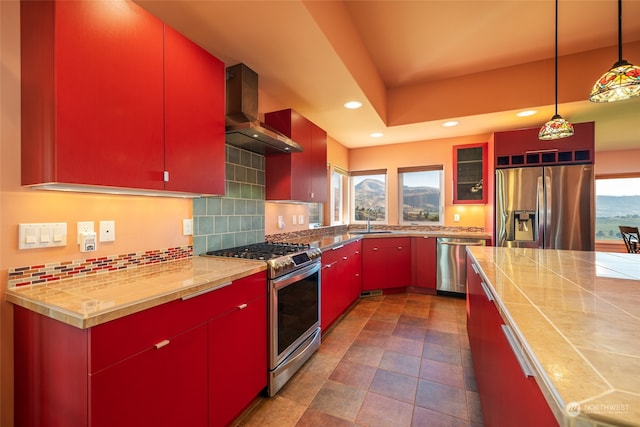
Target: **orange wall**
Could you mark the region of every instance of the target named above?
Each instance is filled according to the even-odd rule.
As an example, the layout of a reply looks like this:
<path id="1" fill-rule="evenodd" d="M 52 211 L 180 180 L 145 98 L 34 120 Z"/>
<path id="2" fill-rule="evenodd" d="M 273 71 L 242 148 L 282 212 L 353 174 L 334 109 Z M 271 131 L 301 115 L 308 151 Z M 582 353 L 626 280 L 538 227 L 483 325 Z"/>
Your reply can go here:
<path id="1" fill-rule="evenodd" d="M 20 187 L 20 136 L 21 132 L 20 103 L 20 66 L 19 1 L 0 1 L 0 234 L 0 426 L 13 426 L 13 333 L 12 306 L 3 299 L 7 284 L 7 269 L 26 265 L 82 259 L 98 256 L 119 254 L 187 245 L 191 244 L 191 237 L 182 236 L 182 219 L 192 217 L 192 201 L 188 199 L 176 199 L 145 197 L 74 194 L 30 190 Z M 17 250 L 17 224 L 30 222 L 67 222 L 68 234 L 66 247 L 42 249 Z M 116 242 L 98 244 L 98 250 L 87 255 L 79 252 L 75 237 L 77 221 L 94 221 L 97 230 L 99 220 L 116 220 Z"/>
<path id="2" fill-rule="evenodd" d="M 286 233 L 304 230 L 309 228 L 309 210 L 308 205 L 304 204 L 271 202 L 265 203 L 265 235 L 269 235 L 281 233 Z M 283 228 L 279 228 L 278 223 L 278 216 L 282 216 L 284 224 Z M 299 224 L 299 216 L 303 215 L 303 224 Z M 294 225 L 294 216 L 296 223 Z"/>
<path id="3" fill-rule="evenodd" d="M 612 174 L 635 173 L 640 173 L 640 149 L 633 149 L 635 150 L 613 151 L 601 151 L 596 153 L 595 157 L 595 175 Z"/>
<path id="4" fill-rule="evenodd" d="M 453 205 L 453 179 L 452 168 L 453 146 L 458 145 L 488 142 L 491 135 L 479 135 L 456 138 L 433 140 L 354 149 L 349 150 L 349 171 L 355 171 L 387 168 L 388 214 L 388 225 L 399 225 L 397 168 L 428 165 L 444 165 L 445 181 L 445 205 L 444 226 L 464 226 L 485 227 L 485 218 L 487 209 L 490 209 L 490 205 Z M 460 214 L 460 222 L 454 223 L 453 218 L 456 213 Z"/>

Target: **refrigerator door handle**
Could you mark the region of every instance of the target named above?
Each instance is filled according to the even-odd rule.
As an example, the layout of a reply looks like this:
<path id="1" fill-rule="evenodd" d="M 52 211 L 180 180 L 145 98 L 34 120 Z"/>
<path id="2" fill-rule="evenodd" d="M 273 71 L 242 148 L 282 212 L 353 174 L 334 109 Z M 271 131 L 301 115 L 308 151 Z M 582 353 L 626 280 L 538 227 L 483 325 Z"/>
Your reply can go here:
<path id="1" fill-rule="evenodd" d="M 545 233 L 548 210 L 546 208 L 547 182 L 548 177 L 543 173 L 538 177 L 537 188 L 538 199 L 536 208 L 537 212 L 537 225 L 538 227 L 536 241 L 539 248 L 544 248 L 545 246 L 546 233 Z"/>

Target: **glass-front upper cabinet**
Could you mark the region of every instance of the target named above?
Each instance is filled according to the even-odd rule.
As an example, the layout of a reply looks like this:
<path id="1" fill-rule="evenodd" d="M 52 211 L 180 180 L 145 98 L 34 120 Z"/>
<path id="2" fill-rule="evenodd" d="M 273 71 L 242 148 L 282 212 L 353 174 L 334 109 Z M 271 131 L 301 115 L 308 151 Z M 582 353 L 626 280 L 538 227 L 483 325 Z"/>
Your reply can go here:
<path id="1" fill-rule="evenodd" d="M 487 181 L 487 166 L 486 161 L 487 149 L 488 143 L 481 143 L 477 144 L 453 146 L 453 204 L 487 204 L 487 191 L 484 186 Z"/>

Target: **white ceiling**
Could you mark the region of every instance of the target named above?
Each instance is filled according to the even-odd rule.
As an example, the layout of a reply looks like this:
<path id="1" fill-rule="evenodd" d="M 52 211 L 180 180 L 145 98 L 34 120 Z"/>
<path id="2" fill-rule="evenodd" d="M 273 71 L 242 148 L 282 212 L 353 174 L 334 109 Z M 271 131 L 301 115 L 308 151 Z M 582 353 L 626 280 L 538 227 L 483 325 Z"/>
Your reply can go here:
<path id="1" fill-rule="evenodd" d="M 495 131 L 540 126 L 553 115 L 554 2 L 549 0 L 393 1 L 304 1 L 138 0 L 141 5 L 221 59 L 228 66 L 243 62 L 260 75 L 260 112 L 292 107 L 326 130 L 331 137 L 350 148 L 472 135 L 487 135 Z M 397 93 L 414 91 L 419 101 L 425 88 L 447 79 L 458 78 L 461 86 L 470 84 L 479 75 L 537 62 L 550 61 L 550 72 L 539 78 L 548 81 L 549 93 L 542 106 L 523 95 L 517 107 L 506 111 L 488 96 L 484 107 L 467 114 L 438 117 L 438 110 L 405 119 L 390 104 Z M 587 79 L 593 82 L 617 60 L 617 2 L 613 0 L 560 0 L 559 5 L 558 51 L 560 57 L 605 48 L 608 60 L 594 66 L 598 71 Z M 596 150 L 640 149 L 640 98 L 611 104 L 591 104 L 585 98 L 569 99 L 558 107 L 559 113 L 571 122 L 596 121 Z M 624 0 L 623 5 L 623 40 L 625 44 L 640 41 L 640 0 Z M 533 107 L 539 113 L 527 119 L 516 118 L 514 112 Z M 341 104 L 352 99 L 360 100 L 365 106 L 353 111 L 344 109 Z M 623 57 L 640 66 L 640 50 L 632 50 Z M 444 128 L 441 123 L 450 119 L 459 120 L 460 126 Z M 455 99 L 463 112 L 470 98 Z M 369 134 L 377 131 L 385 134 L 381 139 L 372 139 Z M 518 88 L 504 87 L 507 95 Z M 559 85 L 560 101 L 563 88 Z"/>

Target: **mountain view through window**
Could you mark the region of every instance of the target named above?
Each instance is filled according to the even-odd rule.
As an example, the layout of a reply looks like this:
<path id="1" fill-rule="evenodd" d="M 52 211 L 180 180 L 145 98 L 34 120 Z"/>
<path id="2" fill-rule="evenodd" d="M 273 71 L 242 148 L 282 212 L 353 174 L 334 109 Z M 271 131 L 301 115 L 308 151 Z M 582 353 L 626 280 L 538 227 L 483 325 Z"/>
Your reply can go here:
<path id="1" fill-rule="evenodd" d="M 441 223 L 441 218 L 443 210 L 442 185 L 442 166 L 438 167 L 430 167 L 426 169 L 420 168 L 407 168 L 399 170 L 400 193 L 399 198 L 401 202 L 402 224 L 422 224 L 426 223 L 437 224 Z"/>
<path id="2" fill-rule="evenodd" d="M 354 209 L 353 214 L 355 221 L 375 221 L 382 222 L 386 220 L 386 175 L 381 174 L 377 175 L 353 176 L 353 203 Z"/>
<path id="3" fill-rule="evenodd" d="M 622 240 L 618 226 L 625 226 L 640 227 L 640 177 L 634 178 L 598 178 L 595 183 L 596 203 L 596 219 L 595 223 L 596 233 L 596 240 Z"/>

